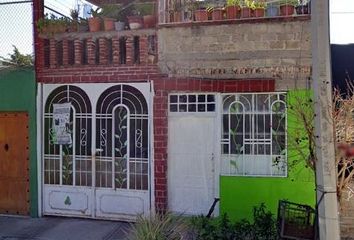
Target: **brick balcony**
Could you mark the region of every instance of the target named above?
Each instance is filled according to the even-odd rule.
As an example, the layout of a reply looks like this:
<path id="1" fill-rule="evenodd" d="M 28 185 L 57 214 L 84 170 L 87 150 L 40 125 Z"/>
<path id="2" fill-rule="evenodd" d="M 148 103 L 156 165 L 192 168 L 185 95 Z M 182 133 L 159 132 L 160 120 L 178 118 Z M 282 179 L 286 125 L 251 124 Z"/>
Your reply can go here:
<path id="1" fill-rule="evenodd" d="M 153 29 L 145 29 L 141 30 L 130 30 L 119 32 L 115 31 L 107 32 L 82 32 L 84 33 L 77 32 L 49 35 L 41 35 L 40 37 L 44 39 L 43 44 L 44 45 L 41 58 L 43 69 L 51 69 L 74 68 L 86 66 L 112 66 L 119 67 L 156 65 L 157 59 L 157 46 L 156 31 Z"/>

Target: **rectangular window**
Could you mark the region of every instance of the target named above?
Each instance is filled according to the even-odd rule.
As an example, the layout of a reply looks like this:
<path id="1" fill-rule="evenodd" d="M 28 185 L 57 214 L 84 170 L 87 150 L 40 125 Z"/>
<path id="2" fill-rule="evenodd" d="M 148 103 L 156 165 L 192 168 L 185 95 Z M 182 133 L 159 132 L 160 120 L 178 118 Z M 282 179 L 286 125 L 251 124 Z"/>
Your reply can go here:
<path id="1" fill-rule="evenodd" d="M 170 95 L 169 96 L 169 111 L 173 113 L 174 112 L 182 113 L 183 112 L 196 113 L 215 112 L 215 95 L 213 94 L 172 94 Z"/>
<path id="2" fill-rule="evenodd" d="M 287 147 L 286 124 L 287 120 L 286 103 L 286 95 L 283 93 L 262 93 L 260 94 L 240 94 L 224 95 L 222 105 L 222 132 L 221 143 L 222 157 L 221 174 L 226 175 L 249 176 L 286 176 L 287 172 L 287 167 L 286 163 L 287 155 Z"/>

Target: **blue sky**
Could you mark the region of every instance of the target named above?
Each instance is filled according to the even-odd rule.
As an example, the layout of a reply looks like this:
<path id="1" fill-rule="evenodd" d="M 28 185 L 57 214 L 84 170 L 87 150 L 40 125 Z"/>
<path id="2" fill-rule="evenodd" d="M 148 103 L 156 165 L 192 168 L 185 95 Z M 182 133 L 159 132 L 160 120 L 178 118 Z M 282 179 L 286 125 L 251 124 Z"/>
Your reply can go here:
<path id="1" fill-rule="evenodd" d="M 32 19 L 31 4 L 28 3 L 22 4 L 0 5 L 0 56 L 8 57 L 8 53 L 11 53 L 13 49 L 11 45 L 15 45 L 19 48 L 20 52 L 28 54 L 33 52 L 32 35 Z M 354 43 L 354 28 L 352 24 L 354 23 L 354 0 L 330 0 L 331 8 L 330 12 L 331 30 L 331 43 L 343 44 Z M 82 4 L 86 1 L 82 0 L 45 0 L 46 5 L 64 14 L 69 15 L 70 9 L 74 8 L 77 3 Z M 0 0 L 0 3 L 8 2 L 11 0 Z"/>

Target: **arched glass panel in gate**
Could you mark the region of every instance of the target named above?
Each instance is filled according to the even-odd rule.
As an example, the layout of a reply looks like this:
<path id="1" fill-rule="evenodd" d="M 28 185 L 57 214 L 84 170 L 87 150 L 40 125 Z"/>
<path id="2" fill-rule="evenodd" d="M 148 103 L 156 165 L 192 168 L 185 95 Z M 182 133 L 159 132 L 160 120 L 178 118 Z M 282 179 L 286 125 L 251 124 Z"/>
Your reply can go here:
<path id="1" fill-rule="evenodd" d="M 65 85 L 56 88 L 51 92 L 46 101 L 44 112 L 44 183 L 52 185 L 83 186 L 92 186 L 92 167 L 91 163 L 92 133 L 92 107 L 88 96 L 82 89 L 76 86 Z M 71 134 L 72 144 L 56 144 L 55 140 L 56 134 L 53 128 L 53 112 L 55 104 L 70 104 L 70 119 L 67 125 L 68 131 Z"/>
<path id="2" fill-rule="evenodd" d="M 148 106 L 144 96 L 139 90 L 134 87 L 126 85 L 116 85 L 103 92 L 97 102 L 96 117 L 96 148 L 97 148 L 95 169 L 96 167 L 96 187 L 105 188 L 121 189 L 144 190 L 149 190 L 149 163 Z"/>

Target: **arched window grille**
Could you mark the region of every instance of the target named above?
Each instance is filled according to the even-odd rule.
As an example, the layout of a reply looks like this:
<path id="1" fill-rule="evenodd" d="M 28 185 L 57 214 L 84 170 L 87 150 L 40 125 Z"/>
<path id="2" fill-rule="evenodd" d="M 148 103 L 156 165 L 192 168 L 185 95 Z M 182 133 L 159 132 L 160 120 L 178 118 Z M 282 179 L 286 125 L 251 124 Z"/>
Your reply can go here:
<path id="1" fill-rule="evenodd" d="M 286 97 L 284 93 L 263 93 L 259 94 L 236 94 L 223 96 L 222 131 L 222 162 L 221 171 L 223 175 L 256 176 L 286 176 L 287 172 L 287 166 L 286 162 L 287 158 L 287 125 Z"/>
<path id="2" fill-rule="evenodd" d="M 44 184 L 63 185 L 92 186 L 91 148 L 92 138 L 92 109 L 90 100 L 86 93 L 80 88 L 76 86 L 66 85 L 56 88 L 51 92 L 46 101 L 44 112 Z M 60 145 L 54 143 L 53 118 L 53 104 L 62 104 L 65 103 L 70 103 L 71 107 L 69 129 L 72 139 L 72 144 Z"/>
<path id="3" fill-rule="evenodd" d="M 125 85 L 116 85 L 103 92 L 98 100 L 96 112 L 96 145 L 99 150 L 96 159 L 96 187 L 112 188 L 144 190 L 148 190 L 149 182 L 149 165 L 148 158 L 149 154 L 148 137 L 148 105 L 142 93 L 137 89 L 131 86 Z"/>

